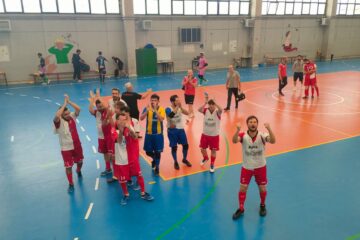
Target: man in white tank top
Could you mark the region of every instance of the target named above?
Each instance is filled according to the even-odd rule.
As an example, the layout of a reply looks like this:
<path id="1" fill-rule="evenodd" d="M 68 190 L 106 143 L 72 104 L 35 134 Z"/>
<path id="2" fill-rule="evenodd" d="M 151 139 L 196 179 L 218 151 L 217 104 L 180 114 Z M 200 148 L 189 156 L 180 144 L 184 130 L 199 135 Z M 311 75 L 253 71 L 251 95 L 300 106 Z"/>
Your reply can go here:
<path id="1" fill-rule="evenodd" d="M 241 183 L 238 197 L 239 199 L 239 207 L 233 215 L 234 220 L 239 218 L 244 212 L 244 205 L 246 197 L 246 193 L 252 176 L 255 176 L 256 183 L 258 184 L 261 201 L 259 215 L 264 217 L 266 213 L 265 201 L 267 193 L 266 185 L 267 185 L 266 161 L 265 154 L 265 143 L 268 142 L 274 145 L 275 141 L 275 137 L 268 123 L 263 124 L 269 133 L 258 132 L 258 119 L 254 116 L 249 116 L 246 121 L 248 128 L 248 132 L 240 132 L 240 124 L 237 125 L 237 130 L 234 135 L 232 140 L 235 144 L 239 142 L 242 144 L 243 165 L 242 167 L 240 181 Z"/>
<path id="2" fill-rule="evenodd" d="M 216 157 L 216 153 L 219 149 L 219 138 L 220 126 L 221 116 L 222 110 L 220 106 L 216 104 L 214 100 L 212 99 L 209 100 L 207 93 L 205 93 L 205 103 L 197 110 L 204 115 L 203 128 L 203 132 L 200 141 L 200 146 L 201 152 L 203 156 L 203 160 L 199 163 L 202 167 L 209 159 L 206 148 L 210 148 L 211 153 L 210 173 L 214 173 L 215 169 L 214 165 Z M 208 106 L 206 109 L 206 104 Z"/>

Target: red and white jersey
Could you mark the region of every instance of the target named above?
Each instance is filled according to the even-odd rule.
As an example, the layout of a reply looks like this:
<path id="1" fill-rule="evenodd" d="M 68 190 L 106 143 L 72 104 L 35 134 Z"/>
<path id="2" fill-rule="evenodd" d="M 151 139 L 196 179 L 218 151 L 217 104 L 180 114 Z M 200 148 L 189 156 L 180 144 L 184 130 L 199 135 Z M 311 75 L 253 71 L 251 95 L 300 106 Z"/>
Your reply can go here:
<path id="1" fill-rule="evenodd" d="M 113 100 L 114 99 L 110 99 L 108 102 L 108 106 L 110 107 L 111 111 L 113 111 L 114 113 L 115 108 L 115 104 Z M 127 104 L 124 100 L 120 99 L 120 102 L 124 103 L 125 106 L 127 106 Z"/>
<path id="2" fill-rule="evenodd" d="M 101 111 L 95 110 L 94 117 L 95 115 L 96 120 L 96 124 L 98 132 L 98 138 L 101 139 L 105 139 L 105 137 L 110 137 L 111 135 L 111 125 L 110 123 L 105 125 L 103 125 L 103 120 L 105 120 L 107 116 L 107 111 L 99 112 Z"/>
<path id="3" fill-rule="evenodd" d="M 316 68 L 317 68 L 316 64 L 309 62 L 311 63 L 309 63 L 305 65 L 304 66 L 305 78 L 310 79 L 315 79 L 316 77 Z M 314 71 L 314 72 L 310 74 L 305 72 L 309 72 L 307 71 Z"/>
<path id="4" fill-rule="evenodd" d="M 60 117 L 60 121 L 58 122 L 54 122 L 55 128 L 55 133 L 58 134 L 61 148 L 62 152 L 63 151 L 73 150 L 75 145 L 81 145 L 77 130 L 75 121 L 77 117 L 75 113 L 71 111 L 70 116 L 71 117 L 69 121 L 67 121 Z"/>
<path id="5" fill-rule="evenodd" d="M 126 141 L 124 137 L 122 138 L 122 142 L 115 142 L 115 164 L 118 165 L 127 165 L 129 164 L 128 159 L 128 157 L 126 145 Z"/>
<path id="6" fill-rule="evenodd" d="M 253 138 L 250 137 L 248 133 L 241 132 L 240 134 L 239 132 L 240 142 L 242 143 L 243 163 L 243 167 L 246 169 L 251 170 L 262 167 L 266 165 L 265 150 L 265 143 L 269 141 L 269 134 L 267 133 L 258 132 L 256 136 Z"/>
<path id="7" fill-rule="evenodd" d="M 136 138 L 131 137 L 130 132 L 131 131 L 127 128 L 125 128 L 123 133 L 126 141 L 126 147 L 128 155 L 129 162 L 138 161 L 139 159 L 139 151 L 140 149 L 139 144 L 139 140 Z M 140 126 L 137 120 L 133 118 L 132 117 L 131 126 L 135 132 L 139 132 L 140 130 Z"/>
<path id="8" fill-rule="evenodd" d="M 203 130 L 203 134 L 209 136 L 218 136 L 220 131 L 220 126 L 221 116 L 218 110 L 216 109 L 212 114 L 208 108 L 204 108 L 203 115 L 204 113 Z"/>

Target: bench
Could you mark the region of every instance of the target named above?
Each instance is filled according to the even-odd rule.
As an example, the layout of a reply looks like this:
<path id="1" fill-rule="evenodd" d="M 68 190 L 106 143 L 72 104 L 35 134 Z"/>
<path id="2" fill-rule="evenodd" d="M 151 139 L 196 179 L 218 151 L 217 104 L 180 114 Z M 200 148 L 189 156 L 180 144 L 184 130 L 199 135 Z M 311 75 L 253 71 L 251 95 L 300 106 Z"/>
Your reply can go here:
<path id="1" fill-rule="evenodd" d="M 239 58 L 234 58 L 233 60 L 233 64 L 234 68 L 236 68 L 241 67 L 239 68 L 246 67 L 251 67 L 251 59 L 253 58 L 249 57 L 241 57 Z"/>
<path id="2" fill-rule="evenodd" d="M 46 77 L 47 76 L 49 80 L 55 80 L 58 82 L 62 79 L 68 79 L 73 77 L 73 72 L 54 72 L 52 73 L 46 73 Z M 81 73 L 82 77 L 95 77 L 99 76 L 99 72 L 96 70 L 91 70 L 88 72 L 83 72 Z M 34 83 L 42 81 L 40 79 L 40 73 L 36 72 L 29 75 L 34 78 L 33 79 Z"/>
<path id="3" fill-rule="evenodd" d="M 0 77 L 2 77 L 2 81 L 3 79 L 7 87 L 8 85 L 6 74 L 5 72 L 1 72 L 0 70 Z"/>

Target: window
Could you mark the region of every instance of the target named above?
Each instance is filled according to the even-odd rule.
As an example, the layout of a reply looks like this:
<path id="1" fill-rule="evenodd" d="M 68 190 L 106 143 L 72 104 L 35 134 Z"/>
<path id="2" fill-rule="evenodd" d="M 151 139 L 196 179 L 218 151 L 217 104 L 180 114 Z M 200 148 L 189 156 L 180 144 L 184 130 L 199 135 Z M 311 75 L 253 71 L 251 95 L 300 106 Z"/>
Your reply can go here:
<path id="1" fill-rule="evenodd" d="M 119 0 L 0 0 L 0 13 L 59 13 L 72 14 L 76 13 L 95 14 L 119 14 L 120 12 Z M 167 1 L 171 2 L 173 0 L 151 0 L 154 1 Z M 146 0 L 133 0 L 136 1 L 143 2 L 144 6 Z M 145 11 L 142 12 L 145 14 Z M 138 4 L 137 6 L 142 4 Z"/>
<path id="2" fill-rule="evenodd" d="M 21 1 L 19 0 L 4 0 L 6 12 L 22 12 L 22 8 Z"/>
<path id="3" fill-rule="evenodd" d="M 91 13 L 94 14 L 105 14 L 106 10 L 105 12 L 105 4 L 104 0 L 90 0 Z"/>
<path id="4" fill-rule="evenodd" d="M 179 31 L 179 35 L 180 43 L 196 43 L 201 41 L 201 29 L 199 28 L 180 28 Z"/>
<path id="5" fill-rule="evenodd" d="M 39 0 L 23 0 L 23 4 L 24 12 L 27 13 L 41 13 L 40 4 Z"/>
<path id="6" fill-rule="evenodd" d="M 360 15 L 360 0 L 338 0 L 337 5 L 337 9 L 336 14 L 339 15 Z"/>
<path id="7" fill-rule="evenodd" d="M 52 13 L 57 12 L 57 7 L 56 0 L 41 0 L 42 10 L 42 12 L 47 13 Z"/>
<path id="8" fill-rule="evenodd" d="M 326 0 L 263 0 L 262 5 L 262 15 L 325 15 L 325 8 Z"/>
<path id="9" fill-rule="evenodd" d="M 76 13 L 90 13 L 90 9 L 89 2 L 88 0 L 75 0 L 75 5 Z"/>
<path id="10" fill-rule="evenodd" d="M 106 12 L 109 14 L 118 14 L 120 13 L 120 9 L 119 2 L 118 0 L 106 0 Z"/>
<path id="11" fill-rule="evenodd" d="M 148 14 L 171 15 L 249 15 L 250 9 L 250 0 L 132 0 L 134 8 L 134 14 Z"/>

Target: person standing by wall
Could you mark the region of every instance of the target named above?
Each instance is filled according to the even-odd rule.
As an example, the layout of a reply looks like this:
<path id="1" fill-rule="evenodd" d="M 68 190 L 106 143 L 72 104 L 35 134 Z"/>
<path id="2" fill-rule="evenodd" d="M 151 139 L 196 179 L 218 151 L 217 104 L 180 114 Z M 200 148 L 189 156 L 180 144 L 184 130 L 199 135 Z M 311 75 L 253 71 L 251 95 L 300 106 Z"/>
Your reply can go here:
<path id="1" fill-rule="evenodd" d="M 40 62 L 39 63 L 39 76 L 41 77 L 43 84 L 49 84 L 50 82 L 47 77 L 46 74 L 46 65 L 45 60 L 42 56 L 42 53 L 38 53 L 38 57 Z"/>
<path id="2" fill-rule="evenodd" d="M 200 81 L 199 86 L 201 86 L 204 80 L 206 83 L 207 81 L 205 78 L 205 72 L 206 68 L 208 65 L 208 64 L 203 52 L 201 52 L 200 55 L 198 62 L 198 76 Z"/>
<path id="3" fill-rule="evenodd" d="M 98 53 L 98 57 L 96 59 L 97 65 L 98 63 L 98 67 L 100 82 L 102 83 L 106 82 L 105 81 L 106 70 L 105 61 L 107 62 L 108 61 L 104 56 L 103 58 L 102 53 L 100 50 Z"/>
<path id="4" fill-rule="evenodd" d="M 238 93 L 241 89 L 240 75 L 239 72 L 235 71 L 233 65 L 229 65 L 227 76 L 226 87 L 228 92 L 227 105 L 224 111 L 226 111 L 230 110 L 231 100 L 232 95 L 236 96 L 235 97 L 235 106 L 236 110 L 238 107 Z"/>
<path id="5" fill-rule="evenodd" d="M 182 83 L 184 92 L 185 102 L 188 106 L 189 117 L 192 118 L 194 117 L 193 105 L 194 101 L 197 84 L 197 79 L 193 76 L 193 72 L 190 68 L 187 73 L 187 76 L 185 76 Z"/>
<path id="6" fill-rule="evenodd" d="M 73 54 L 72 58 L 72 62 L 74 71 L 73 75 L 73 79 L 79 81 L 77 82 L 82 82 L 81 77 L 81 65 L 84 61 L 82 60 L 80 56 L 81 50 L 77 48 L 76 53 Z"/>

